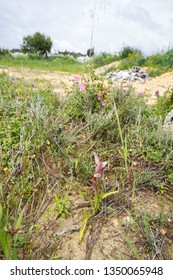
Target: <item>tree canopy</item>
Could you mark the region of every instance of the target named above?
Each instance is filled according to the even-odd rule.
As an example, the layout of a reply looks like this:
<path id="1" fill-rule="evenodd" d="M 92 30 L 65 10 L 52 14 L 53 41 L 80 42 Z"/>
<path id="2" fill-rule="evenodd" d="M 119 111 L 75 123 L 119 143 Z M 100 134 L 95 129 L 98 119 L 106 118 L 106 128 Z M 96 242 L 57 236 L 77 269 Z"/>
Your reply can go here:
<path id="1" fill-rule="evenodd" d="M 52 44 L 53 44 L 51 39 L 50 37 L 45 35 L 46 34 L 42 34 L 39 32 L 37 32 L 32 35 L 30 35 L 23 37 L 23 43 L 21 47 L 21 50 L 25 53 L 38 53 L 43 56 L 45 56 L 47 57 L 48 52 L 52 51 L 51 50 Z"/>

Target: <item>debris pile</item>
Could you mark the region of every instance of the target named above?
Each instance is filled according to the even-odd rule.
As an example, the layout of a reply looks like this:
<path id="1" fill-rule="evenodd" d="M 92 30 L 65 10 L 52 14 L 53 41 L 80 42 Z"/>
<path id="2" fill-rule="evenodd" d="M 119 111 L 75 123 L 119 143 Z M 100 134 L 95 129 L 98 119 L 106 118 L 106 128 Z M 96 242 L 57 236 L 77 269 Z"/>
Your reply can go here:
<path id="1" fill-rule="evenodd" d="M 121 80 L 134 81 L 142 81 L 151 80 L 151 76 L 150 78 L 145 68 L 142 68 L 138 66 L 134 66 L 129 70 L 122 70 L 118 69 L 114 71 L 112 71 L 106 74 L 105 78 L 111 79 L 113 81 Z"/>

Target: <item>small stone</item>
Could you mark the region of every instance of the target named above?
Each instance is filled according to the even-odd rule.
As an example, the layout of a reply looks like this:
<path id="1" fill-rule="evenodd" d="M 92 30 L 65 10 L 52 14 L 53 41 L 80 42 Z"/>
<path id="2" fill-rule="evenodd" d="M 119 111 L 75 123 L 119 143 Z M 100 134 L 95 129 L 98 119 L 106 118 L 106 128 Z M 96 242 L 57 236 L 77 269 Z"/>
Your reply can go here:
<path id="1" fill-rule="evenodd" d="M 168 232 L 164 229 L 161 229 L 160 232 L 163 236 L 164 235 Z"/>
<path id="2" fill-rule="evenodd" d="M 169 130 L 173 130 L 173 110 L 171 110 L 166 117 L 164 123 L 164 129 Z"/>
<path id="3" fill-rule="evenodd" d="M 125 226 L 130 225 L 128 224 L 132 223 L 133 219 L 131 217 L 127 216 L 126 216 L 124 217 L 123 217 L 122 221 L 122 225 Z"/>
<path id="4" fill-rule="evenodd" d="M 118 219 L 116 219 L 112 220 L 112 222 L 113 226 L 118 227 L 119 225 Z"/>

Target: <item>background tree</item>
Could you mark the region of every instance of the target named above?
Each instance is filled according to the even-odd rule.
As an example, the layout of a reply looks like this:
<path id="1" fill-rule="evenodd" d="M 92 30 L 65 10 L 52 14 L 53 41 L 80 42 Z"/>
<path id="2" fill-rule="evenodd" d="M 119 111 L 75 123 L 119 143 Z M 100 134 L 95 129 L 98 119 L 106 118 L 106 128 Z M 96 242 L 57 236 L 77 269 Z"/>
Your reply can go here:
<path id="1" fill-rule="evenodd" d="M 38 53 L 43 56 L 45 56 L 47 57 L 48 52 L 52 51 L 51 50 L 52 44 L 53 44 L 51 39 L 50 37 L 45 35 L 46 34 L 42 34 L 39 32 L 37 32 L 32 35 L 30 35 L 23 37 L 23 43 L 21 47 L 22 52 L 27 53 Z"/>

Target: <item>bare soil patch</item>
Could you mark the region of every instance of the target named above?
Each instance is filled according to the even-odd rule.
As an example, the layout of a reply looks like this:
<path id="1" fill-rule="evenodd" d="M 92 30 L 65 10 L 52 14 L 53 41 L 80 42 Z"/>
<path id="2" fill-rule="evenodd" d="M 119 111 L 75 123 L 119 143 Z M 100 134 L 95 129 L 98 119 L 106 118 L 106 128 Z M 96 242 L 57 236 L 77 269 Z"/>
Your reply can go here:
<path id="1" fill-rule="evenodd" d="M 166 73 L 158 77 L 142 82 L 139 81 L 129 82 L 124 81 L 122 82 L 121 83 L 125 88 L 130 86 L 134 88 L 137 94 L 142 95 L 140 94 L 146 95 L 149 97 L 148 102 L 150 104 L 154 104 L 156 101 L 157 97 L 155 93 L 158 91 L 161 96 L 170 88 L 173 87 L 173 72 L 168 72 L 170 73 Z M 116 82 L 115 85 L 121 84 L 119 83 L 121 82 Z"/>
<path id="2" fill-rule="evenodd" d="M 55 93 L 62 95 L 66 94 L 67 91 L 73 83 L 74 74 L 64 72 L 52 71 L 36 70 L 32 70 L 24 68 L 4 68 L 0 69 L 0 73 L 4 72 L 9 74 L 9 76 L 18 78 L 22 78 L 31 81 L 31 84 L 35 80 L 46 81 L 51 84 L 53 88 Z M 120 81 L 114 82 L 115 86 L 121 85 L 125 88 L 129 87 L 133 87 L 137 94 L 143 94 L 149 96 L 148 103 L 150 104 L 154 104 L 157 98 L 155 94 L 156 91 L 159 91 L 159 95 L 163 95 L 169 88 L 173 87 L 173 72 L 169 72 L 162 75 L 153 79 L 142 82 L 138 81 L 130 82 L 124 81 Z M 120 62 L 118 61 L 109 64 L 105 66 L 99 68 L 95 70 L 95 75 L 101 75 L 112 67 L 117 67 Z"/>
<path id="3" fill-rule="evenodd" d="M 2 68 L 1 67 L 0 72 L 1 73 L 5 72 L 6 73 L 11 77 L 22 79 L 29 81 L 29 82 L 34 84 L 34 81 L 38 82 L 39 81 L 43 83 L 47 82 L 49 84 L 53 87 L 54 92 L 58 94 L 63 95 L 66 93 L 67 88 L 69 88 L 72 84 L 74 74 L 72 74 L 64 72 L 52 71 L 36 70 L 24 68 Z"/>
<path id="4" fill-rule="evenodd" d="M 85 208 L 70 211 L 68 217 L 55 220 L 53 216 L 46 219 L 43 216 L 38 223 L 39 225 L 39 230 L 33 235 L 32 246 L 32 258 L 39 259 L 46 259 L 53 255 L 57 259 L 81 260 L 88 259 L 106 260 L 115 259 L 133 259 L 137 258 L 148 259 L 156 258 L 163 259 L 173 259 L 173 237 L 172 232 L 173 228 L 172 221 L 169 217 L 172 212 L 172 207 L 165 198 L 153 193 L 149 191 L 145 192 L 141 191 L 136 197 L 133 203 L 137 213 L 143 216 L 152 214 L 155 217 L 160 217 L 164 215 L 166 220 L 171 225 L 164 228 L 164 223 L 159 232 L 157 233 L 151 230 L 150 234 L 155 238 L 155 249 L 154 247 L 151 253 L 148 248 L 147 249 L 149 236 L 144 232 L 146 220 L 143 221 L 145 225 L 139 225 L 133 220 L 131 211 L 127 205 L 114 211 L 108 216 L 104 216 L 103 213 L 94 217 L 89 229 L 81 243 L 79 240 L 79 232 L 84 214 Z M 72 208 L 73 209 L 77 205 L 75 201 Z"/>
<path id="5" fill-rule="evenodd" d="M 118 67 L 121 61 L 117 61 L 110 63 L 107 65 L 100 67 L 95 70 L 95 74 L 98 75 L 104 74 L 105 72 L 114 67 Z"/>

